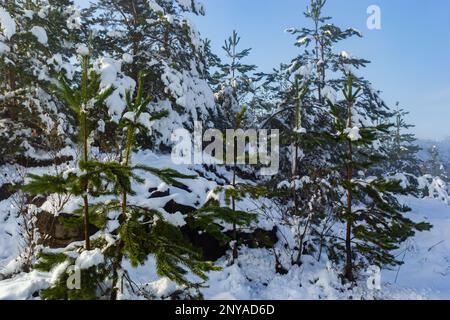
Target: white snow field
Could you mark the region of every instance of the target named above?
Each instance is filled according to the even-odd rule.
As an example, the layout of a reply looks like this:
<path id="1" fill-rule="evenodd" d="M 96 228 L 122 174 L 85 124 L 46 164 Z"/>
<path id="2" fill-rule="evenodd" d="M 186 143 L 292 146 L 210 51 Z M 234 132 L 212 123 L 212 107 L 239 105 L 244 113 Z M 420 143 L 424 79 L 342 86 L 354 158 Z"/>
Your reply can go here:
<path id="1" fill-rule="evenodd" d="M 426 297 L 430 299 L 450 299 L 450 206 L 440 201 L 432 199 L 418 199 L 409 197 L 403 200 L 408 205 L 413 208 L 412 217 L 418 221 L 426 221 L 432 224 L 433 228 L 430 232 L 420 233 L 404 244 L 397 254 L 404 259 L 405 263 L 400 269 L 389 271 L 387 270 L 383 272 L 383 280 L 390 283 L 395 283 L 396 286 L 412 288 Z"/>

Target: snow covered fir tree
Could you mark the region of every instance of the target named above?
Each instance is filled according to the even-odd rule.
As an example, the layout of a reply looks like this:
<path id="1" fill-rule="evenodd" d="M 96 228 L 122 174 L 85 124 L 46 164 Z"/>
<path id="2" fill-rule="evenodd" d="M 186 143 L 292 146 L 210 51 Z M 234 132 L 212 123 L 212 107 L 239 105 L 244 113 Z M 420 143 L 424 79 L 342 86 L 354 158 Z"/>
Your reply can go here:
<path id="1" fill-rule="evenodd" d="M 449 178 L 450 158 L 442 145 L 417 140 L 412 113 L 406 104 L 391 104 L 370 78 L 372 63 L 343 49 L 368 41 L 356 28 L 343 28 L 330 16 L 336 4 L 321 0 L 305 0 L 292 25 L 283 35 L 294 43 L 278 50 L 292 53 L 291 58 L 268 66 L 260 57 L 248 33 L 231 29 L 216 39 L 209 39 L 193 23 L 208 18 L 207 6 L 195 0 L 97 0 L 88 2 L 67 0 L 0 0 L 0 300 L 89 300 L 340 299 L 364 300 L 438 298 L 450 299 Z"/>

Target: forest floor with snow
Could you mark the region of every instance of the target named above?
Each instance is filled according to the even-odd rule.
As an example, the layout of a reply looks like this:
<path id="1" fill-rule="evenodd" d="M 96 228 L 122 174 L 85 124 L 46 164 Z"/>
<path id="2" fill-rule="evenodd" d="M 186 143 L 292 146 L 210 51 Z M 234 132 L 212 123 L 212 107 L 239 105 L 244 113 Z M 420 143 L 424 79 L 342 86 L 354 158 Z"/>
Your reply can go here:
<path id="1" fill-rule="evenodd" d="M 397 253 L 405 263 L 401 267 L 390 270 L 382 270 L 381 277 L 382 286 L 380 290 L 370 290 L 364 282 L 360 283 L 358 287 L 352 290 L 343 290 L 338 272 L 325 261 L 319 263 L 313 258 L 305 257 L 305 262 L 302 267 L 294 267 L 285 275 L 275 273 L 275 262 L 272 254 L 266 249 L 249 249 L 243 250 L 237 264 L 228 267 L 226 259 L 220 260 L 218 264 L 224 269 L 220 272 L 214 272 L 209 275 L 208 287 L 200 290 L 206 299 L 259 300 L 306 300 L 329 299 L 333 300 L 350 299 L 384 299 L 397 300 L 450 299 L 450 232 L 450 206 L 433 199 L 418 199 L 410 197 L 401 199 L 413 208 L 411 215 L 413 220 L 430 222 L 434 227 L 430 232 L 419 233 L 415 237 L 404 243 Z M 133 276 L 142 283 L 152 282 L 151 278 L 156 279 L 156 274 L 149 277 L 148 271 L 153 262 L 148 264 L 133 271 Z M 160 280 L 151 283 L 156 293 L 162 296 L 173 290 L 173 284 L 164 280 Z"/>
<path id="2" fill-rule="evenodd" d="M 306 256 L 301 267 L 293 267 L 284 275 L 275 273 L 275 260 L 272 249 L 256 249 L 242 248 L 238 262 L 230 266 L 225 257 L 216 262 L 222 271 L 208 273 L 209 279 L 199 291 L 205 299 L 260 299 L 264 300 L 281 299 L 309 300 L 326 299 L 450 299 L 450 206 L 438 200 L 404 197 L 400 200 L 412 208 L 410 216 L 413 220 L 430 222 L 434 227 L 431 231 L 418 234 L 403 244 L 396 254 L 399 259 L 405 262 L 401 267 L 381 272 L 381 288 L 371 290 L 364 279 L 353 289 L 343 287 L 339 275 L 339 270 L 324 259 L 318 262 L 315 258 Z M 0 299 L 34 299 L 33 294 L 38 290 L 48 288 L 55 279 L 55 274 L 33 271 L 29 273 L 20 273 L 9 279 L 0 281 Z M 20 236 L 17 223 L 11 213 L 11 203 L 9 199 L 0 202 L 0 275 L 6 269 L 14 267 L 14 261 L 20 250 Z M 179 288 L 169 280 L 156 276 L 154 260 L 150 256 L 146 264 L 137 268 L 132 268 L 128 263 L 124 265 L 136 285 L 157 297 L 166 298 Z M 154 206 L 161 207 L 170 199 L 176 199 L 179 204 L 191 205 L 195 202 L 205 201 L 209 191 L 215 188 L 217 184 L 203 177 L 187 183 L 193 192 L 188 193 L 182 190 L 176 190 L 176 194 L 163 199 L 150 199 L 143 197 L 134 200 L 151 201 Z M 144 153 L 137 156 L 138 162 L 158 167 L 166 166 L 170 159 Z M 259 227 L 270 231 L 277 222 L 267 217 L 258 222 Z M 158 187 L 159 182 L 150 180 L 136 190 L 141 194 L 145 194 L 149 188 Z M 173 167 L 186 174 L 192 173 L 192 168 Z M 130 294 L 122 298 L 136 299 L 138 296 Z M 252 204 L 248 203 L 245 209 L 250 210 Z M 75 202 L 68 204 L 68 208 L 75 206 Z"/>

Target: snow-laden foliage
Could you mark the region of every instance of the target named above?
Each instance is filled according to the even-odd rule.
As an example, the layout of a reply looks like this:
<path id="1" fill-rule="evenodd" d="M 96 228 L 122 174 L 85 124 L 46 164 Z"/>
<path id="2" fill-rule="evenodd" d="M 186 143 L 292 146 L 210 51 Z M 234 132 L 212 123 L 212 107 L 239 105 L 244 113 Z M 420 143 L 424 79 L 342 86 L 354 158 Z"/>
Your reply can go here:
<path id="1" fill-rule="evenodd" d="M 18 0 L 10 3 L 6 7 L 2 7 L 0 13 L 1 30 L 0 35 L 0 64 L 2 68 L 0 91 L 2 122 L 0 130 L 1 140 L 0 147 L 4 156 L 1 162 L 12 161 L 15 153 L 21 153 L 26 159 L 45 157 L 44 152 L 48 152 L 52 149 L 56 152 L 69 142 L 69 137 L 73 130 L 70 123 L 71 119 L 63 109 L 60 101 L 53 96 L 50 87 L 57 77 L 63 70 L 70 78 L 74 68 L 72 59 L 74 50 L 74 44 L 78 38 L 80 25 L 69 23 L 78 12 L 72 5 L 71 1 L 34 2 Z M 52 136 L 52 142 L 42 138 Z M 33 122 L 29 119 L 34 116 Z"/>
<path id="2" fill-rule="evenodd" d="M 92 4 L 86 17 L 87 21 L 95 25 L 97 30 L 94 37 L 94 50 L 101 55 L 108 55 L 124 63 L 124 73 L 136 81 L 140 70 L 144 70 L 146 75 L 145 80 L 146 93 L 153 98 L 152 109 L 158 112 L 164 110 L 168 111 L 170 115 L 154 127 L 154 134 L 151 138 L 156 146 L 166 147 L 171 145 L 171 132 L 167 128 L 182 128 L 193 129 L 194 121 L 209 121 L 209 115 L 215 112 L 216 108 L 212 91 L 203 75 L 205 66 L 201 63 L 204 47 L 199 34 L 194 25 L 187 16 L 187 12 L 199 15 L 204 14 L 204 6 L 196 1 L 180 1 L 136 0 L 133 4 L 108 0 L 102 0 Z"/>
<path id="3" fill-rule="evenodd" d="M 350 38 L 363 36 L 353 28 L 341 29 L 323 14 L 326 0 L 312 0 L 304 14 L 310 24 L 287 30 L 299 52 L 290 62 L 282 63 L 269 74 L 256 73 L 257 66 L 251 64 L 251 49 L 242 49 L 237 31 L 224 41 L 224 60 L 214 53 L 210 41 L 203 39 L 189 16 L 206 14 L 204 5 L 194 0 L 93 0 L 86 10 L 79 11 L 71 0 L 13 1 L 0 6 L 0 208 L 0 299 L 412 299 L 448 297 L 447 228 L 450 199 L 446 169 L 437 148 L 430 148 L 428 160 L 417 158 L 418 147 L 402 108 L 389 106 L 360 70 L 370 63 L 340 48 Z M 273 177 L 258 176 L 260 166 L 238 165 L 238 154 L 229 165 L 174 164 L 170 156 L 173 132 L 181 128 L 194 131 L 195 121 L 203 121 L 204 129 L 280 129 L 280 171 Z M 79 272 L 79 288 L 68 288 L 73 274 Z M 411 279 L 417 273 L 422 283 Z M 245 150 L 255 149 L 245 143 Z"/>
<path id="4" fill-rule="evenodd" d="M 10 40 L 12 36 L 16 33 L 16 23 L 11 16 L 4 8 L 0 8 L 0 24 L 2 33 L 4 38 L 8 40 Z"/>

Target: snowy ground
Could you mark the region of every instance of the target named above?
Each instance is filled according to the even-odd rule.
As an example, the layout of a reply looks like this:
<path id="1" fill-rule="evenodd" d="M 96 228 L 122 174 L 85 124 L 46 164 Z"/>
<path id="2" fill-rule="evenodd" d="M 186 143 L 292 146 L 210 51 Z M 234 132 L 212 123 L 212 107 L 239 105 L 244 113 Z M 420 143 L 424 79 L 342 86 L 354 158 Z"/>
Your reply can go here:
<path id="1" fill-rule="evenodd" d="M 405 243 L 397 253 L 406 263 L 398 269 L 382 271 L 382 289 L 371 291 L 362 283 L 358 290 L 342 292 L 337 272 L 325 263 L 318 263 L 312 259 L 301 268 L 295 267 L 286 275 L 281 275 L 274 273 L 274 266 L 275 262 L 272 254 L 265 249 L 252 249 L 244 250 L 240 256 L 238 265 L 227 266 L 226 261 L 220 261 L 224 271 L 210 274 L 209 287 L 201 290 L 206 299 L 303 299 L 307 300 L 316 299 L 418 299 L 450 299 L 450 206 L 434 199 L 418 199 L 410 197 L 406 197 L 401 200 L 412 207 L 411 217 L 419 221 L 429 221 L 434 227 L 430 232 L 420 233 L 414 238 Z M 166 282 L 158 282 L 154 284 L 157 291 L 163 295 L 165 291 L 170 289 L 170 284 Z M 140 270 L 136 270 L 135 276 L 144 283 L 148 281 L 148 274 L 142 273 L 140 278 Z"/>
<path id="2" fill-rule="evenodd" d="M 406 202 L 414 208 L 413 217 L 419 219 L 425 219 L 435 225 L 431 232 L 419 234 L 407 243 L 398 253 L 406 263 L 398 270 L 382 270 L 382 289 L 373 291 L 365 288 L 363 283 L 358 290 L 342 292 L 337 273 L 325 264 L 320 264 L 312 260 L 304 264 L 302 268 L 295 267 L 286 275 L 274 274 L 274 257 L 265 249 L 251 249 L 243 250 L 238 265 L 228 266 L 225 259 L 218 262 L 224 269 L 220 272 L 212 272 L 205 288 L 200 290 L 206 299 L 302 299 L 306 300 L 317 299 L 422 299 L 450 299 L 450 219 L 450 207 L 435 200 L 404 198 Z M 31 274 L 23 274 L 11 280 L 0 281 L 0 299 L 23 299 L 30 298 L 30 293 L 37 289 L 47 287 L 52 275 L 33 271 Z M 175 290 L 177 286 L 165 279 L 159 279 L 154 271 L 154 262 L 150 259 L 147 264 L 136 269 L 129 268 L 131 275 L 136 283 L 141 284 L 158 296 L 164 297 Z M 3 253 L 15 251 L 2 247 Z"/>
<path id="3" fill-rule="evenodd" d="M 401 199 L 413 209 L 411 216 L 414 220 L 430 222 L 434 227 L 430 232 L 421 233 L 403 245 L 396 255 L 406 263 L 399 269 L 382 271 L 382 290 L 370 290 L 363 281 L 355 290 L 343 290 L 336 270 L 326 261 L 317 262 L 313 259 L 306 257 L 303 266 L 293 268 L 285 275 L 275 274 L 275 261 L 272 252 L 266 249 L 243 249 L 237 264 L 230 266 L 225 258 L 217 262 L 223 271 L 209 273 L 209 280 L 199 292 L 207 299 L 370 299 L 450 299 L 450 207 L 439 200 L 405 197 Z M 0 201 L 0 274 L 15 264 L 10 264 L 20 252 L 20 236 L 17 223 L 9 212 L 13 212 L 10 200 Z M 0 281 L 0 299 L 30 299 L 35 291 L 49 286 L 56 278 L 58 272 L 46 273 L 33 271 L 27 274 L 20 274 L 11 279 Z M 159 297 L 165 298 L 176 289 L 175 285 L 166 279 L 159 279 L 155 273 L 154 262 L 150 257 L 146 265 L 135 269 L 126 266 L 134 282 Z M 201 203 L 205 201 L 208 193 L 217 185 L 203 177 L 188 183 L 193 192 L 189 193 L 182 190 L 176 190 L 175 200 L 182 204 L 191 205 L 195 202 Z M 170 160 L 150 154 L 142 153 L 136 156 L 137 162 L 163 168 Z M 143 194 L 151 187 L 159 187 L 160 181 L 147 181 L 136 191 Z M 267 217 L 259 222 L 259 227 L 271 230 L 274 221 Z M 142 198 L 135 201 L 154 201 L 155 206 L 163 206 L 165 202 L 161 200 Z M 187 174 L 193 173 L 192 168 L 174 167 L 173 168 Z M 239 209 L 251 210 L 252 203 L 248 203 Z M 166 200 L 175 199 L 171 194 Z"/>
<path id="4" fill-rule="evenodd" d="M 363 282 L 358 289 L 342 292 L 339 278 L 335 270 L 325 263 L 318 263 L 314 260 L 307 261 L 302 268 L 295 267 L 285 275 L 279 275 L 274 272 L 274 266 L 275 262 L 272 254 L 265 249 L 252 249 L 244 250 L 239 259 L 238 265 L 228 266 L 225 260 L 219 263 L 224 269 L 220 272 L 211 273 L 207 288 L 200 290 L 206 299 L 294 299 L 298 300 L 333 299 L 450 299 L 450 206 L 434 199 L 418 199 L 410 197 L 406 197 L 401 200 L 412 207 L 411 217 L 416 221 L 429 221 L 434 227 L 430 232 L 420 233 L 414 238 L 405 243 L 397 253 L 406 263 L 398 269 L 382 271 L 382 290 L 369 290 Z M 148 271 L 151 266 L 145 266 L 133 271 L 133 275 L 142 283 L 150 282 Z M 152 284 L 157 292 L 163 295 L 171 289 L 171 283 L 160 281 Z"/>
<path id="5" fill-rule="evenodd" d="M 412 217 L 418 221 L 427 221 L 433 225 L 433 229 L 429 232 L 421 233 L 403 245 L 398 254 L 406 263 L 398 269 L 391 271 L 384 271 L 383 276 L 383 280 L 387 282 L 394 283 L 399 286 L 413 288 L 427 297 L 431 299 L 450 299 L 450 206 L 436 200 L 429 199 L 404 198 L 406 204 L 413 208 Z"/>

